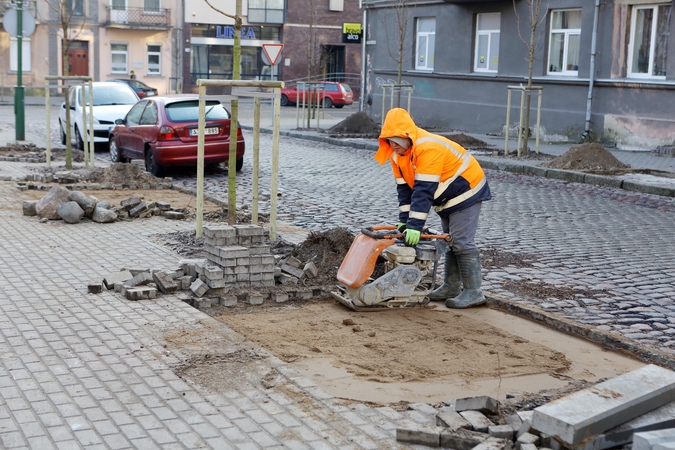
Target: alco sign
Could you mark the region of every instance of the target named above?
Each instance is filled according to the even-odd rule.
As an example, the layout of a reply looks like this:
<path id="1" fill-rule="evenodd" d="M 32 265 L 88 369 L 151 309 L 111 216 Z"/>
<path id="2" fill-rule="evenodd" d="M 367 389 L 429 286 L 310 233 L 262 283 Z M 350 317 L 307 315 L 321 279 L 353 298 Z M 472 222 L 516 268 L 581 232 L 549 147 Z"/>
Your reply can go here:
<path id="1" fill-rule="evenodd" d="M 343 23 L 342 43 L 361 43 L 362 35 L 362 23 Z"/>

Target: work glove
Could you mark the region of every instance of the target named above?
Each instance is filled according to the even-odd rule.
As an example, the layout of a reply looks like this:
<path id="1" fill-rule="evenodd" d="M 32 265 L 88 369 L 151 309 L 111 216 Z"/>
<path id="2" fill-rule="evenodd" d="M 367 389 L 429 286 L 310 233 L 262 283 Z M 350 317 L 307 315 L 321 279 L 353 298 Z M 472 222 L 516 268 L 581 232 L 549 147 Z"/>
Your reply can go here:
<path id="1" fill-rule="evenodd" d="M 406 223 L 402 222 L 397 222 L 396 225 L 397 230 L 402 233 L 406 230 Z"/>
<path id="2" fill-rule="evenodd" d="M 405 239 L 406 245 L 410 246 L 414 246 L 418 244 L 420 239 L 421 232 L 417 230 L 410 229 L 406 229 L 405 234 Z"/>

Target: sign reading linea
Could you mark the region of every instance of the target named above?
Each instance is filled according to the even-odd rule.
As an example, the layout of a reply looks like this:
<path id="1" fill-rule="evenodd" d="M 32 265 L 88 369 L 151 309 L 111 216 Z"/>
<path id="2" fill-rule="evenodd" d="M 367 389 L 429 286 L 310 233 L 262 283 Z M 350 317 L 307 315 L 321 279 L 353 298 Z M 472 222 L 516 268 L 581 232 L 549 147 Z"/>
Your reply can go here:
<path id="1" fill-rule="evenodd" d="M 362 23 L 343 23 L 343 28 L 342 43 L 361 43 L 362 35 Z"/>

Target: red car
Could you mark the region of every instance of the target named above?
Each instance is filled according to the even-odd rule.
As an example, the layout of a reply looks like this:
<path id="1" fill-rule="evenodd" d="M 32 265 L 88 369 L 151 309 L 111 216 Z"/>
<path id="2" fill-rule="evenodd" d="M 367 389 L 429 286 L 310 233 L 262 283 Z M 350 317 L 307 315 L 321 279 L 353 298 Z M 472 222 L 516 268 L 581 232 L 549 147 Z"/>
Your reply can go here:
<path id="1" fill-rule="evenodd" d="M 124 119 L 115 120 L 116 125 L 111 131 L 109 142 L 110 157 L 113 162 L 125 162 L 131 159 L 145 159 L 146 170 L 156 176 L 162 176 L 166 167 L 197 166 L 199 102 L 197 97 L 152 97 L 140 101 L 131 108 Z M 205 164 L 217 164 L 228 161 L 229 157 L 230 114 L 218 100 L 207 100 L 206 105 L 206 115 L 204 157 Z M 242 169 L 245 150 L 245 141 L 239 126 L 237 132 L 236 172 Z"/>
<path id="2" fill-rule="evenodd" d="M 281 90 L 281 106 L 285 106 L 303 102 L 307 102 L 311 92 L 312 102 L 316 102 L 317 96 L 321 95 L 320 100 L 323 100 L 324 108 L 329 108 L 334 105 L 337 108 L 341 108 L 346 105 L 350 105 L 354 102 L 353 93 L 349 85 L 341 82 L 328 82 L 326 81 L 319 84 L 301 83 L 291 88 L 285 88 Z"/>

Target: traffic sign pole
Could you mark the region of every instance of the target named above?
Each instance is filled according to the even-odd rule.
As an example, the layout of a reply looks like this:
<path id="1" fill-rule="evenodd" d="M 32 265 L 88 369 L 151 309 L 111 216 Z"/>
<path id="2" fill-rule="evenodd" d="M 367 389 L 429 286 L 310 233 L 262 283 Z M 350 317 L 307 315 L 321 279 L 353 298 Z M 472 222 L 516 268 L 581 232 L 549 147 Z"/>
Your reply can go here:
<path id="1" fill-rule="evenodd" d="M 25 140 L 25 103 L 24 88 L 22 84 L 22 45 L 23 23 L 23 0 L 17 0 L 17 85 L 15 89 L 15 120 L 16 140 L 21 141 Z"/>

